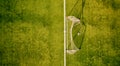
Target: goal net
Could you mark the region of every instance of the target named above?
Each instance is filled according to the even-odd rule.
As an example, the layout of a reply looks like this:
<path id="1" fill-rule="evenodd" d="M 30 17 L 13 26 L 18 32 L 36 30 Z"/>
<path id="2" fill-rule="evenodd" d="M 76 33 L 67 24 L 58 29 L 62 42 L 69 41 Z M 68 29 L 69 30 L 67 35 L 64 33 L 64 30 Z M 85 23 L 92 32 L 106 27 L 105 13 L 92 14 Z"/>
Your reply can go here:
<path id="1" fill-rule="evenodd" d="M 67 25 L 66 24 L 67 28 L 67 53 L 69 54 L 73 54 L 77 52 L 78 50 L 79 52 L 79 48 L 80 50 L 83 42 L 85 30 L 86 28 L 83 22 L 82 18 L 83 10 L 82 11 L 83 7 L 81 6 L 83 6 L 82 2 L 84 1 L 80 0 L 77 0 L 77 1 L 74 5 L 67 17 L 66 19 Z"/>

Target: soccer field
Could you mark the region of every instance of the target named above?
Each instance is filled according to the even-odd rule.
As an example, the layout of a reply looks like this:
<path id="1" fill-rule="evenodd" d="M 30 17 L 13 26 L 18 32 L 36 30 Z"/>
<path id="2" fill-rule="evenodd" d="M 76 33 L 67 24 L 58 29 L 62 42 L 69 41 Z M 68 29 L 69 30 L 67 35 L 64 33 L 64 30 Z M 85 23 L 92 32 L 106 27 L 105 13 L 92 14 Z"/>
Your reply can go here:
<path id="1" fill-rule="evenodd" d="M 64 53 L 63 44 L 63 28 L 64 30 L 63 23 L 63 1 L 59 0 L 0 0 L 0 66 L 63 66 L 63 51 Z"/>
<path id="2" fill-rule="evenodd" d="M 85 36 L 82 44 L 81 49 L 74 54 L 67 54 L 67 66 L 119 66 L 120 64 L 120 31 L 120 1 L 118 0 L 85 0 L 85 4 L 83 10 L 83 20 L 86 26 Z M 79 15 L 81 10 L 82 4 L 82 0 L 78 2 L 77 7 L 74 8 L 72 14 L 69 14 L 69 12 L 71 12 L 72 7 L 73 7 L 77 0 L 66 0 L 67 5 L 66 7 L 67 11 L 67 16 L 73 16 L 73 15 L 77 17 L 78 13 Z M 73 35 L 78 33 L 76 32 L 79 31 L 79 28 L 75 27 L 73 30 Z M 76 46 L 81 44 L 78 44 L 77 41 L 82 41 L 79 39 L 75 39 L 73 38 L 76 43 L 77 43 Z M 78 38 L 80 38 L 79 36 Z"/>
<path id="3" fill-rule="evenodd" d="M 0 66 L 64 66 L 64 11 L 63 13 L 64 0 L 0 0 Z M 80 21 L 86 25 L 78 25 L 73 27 L 72 35 L 73 39 L 74 42 L 77 47 L 80 48 L 76 53 L 72 54 L 67 54 L 66 62 L 67 66 L 119 66 L 120 64 L 120 1 L 118 0 L 84 0 L 85 2 L 82 15 L 82 18 L 80 18 Z M 81 16 L 82 0 L 79 0 L 78 4 L 77 5 L 73 10 L 71 15 L 70 12 L 77 0 L 66 0 L 66 16 L 74 16 L 78 18 Z M 71 26 L 71 22 L 68 28 L 68 30 Z M 70 32 L 69 34 L 66 35 L 70 35 Z"/>

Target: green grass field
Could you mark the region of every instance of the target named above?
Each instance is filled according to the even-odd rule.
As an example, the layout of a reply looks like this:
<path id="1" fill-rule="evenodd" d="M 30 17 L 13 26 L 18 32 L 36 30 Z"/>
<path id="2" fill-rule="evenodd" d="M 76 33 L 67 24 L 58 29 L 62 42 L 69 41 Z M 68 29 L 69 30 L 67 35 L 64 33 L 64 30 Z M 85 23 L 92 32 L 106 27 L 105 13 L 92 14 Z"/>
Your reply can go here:
<path id="1" fill-rule="evenodd" d="M 61 0 L 0 0 L 0 66 L 63 66 L 64 50 L 64 32 L 63 34 L 64 29 L 63 14 L 63 1 Z M 67 55 L 67 66 L 119 66 L 120 64 L 120 17 L 120 1 L 118 0 L 86 0 L 83 15 L 84 21 L 87 27 L 86 28 L 85 37 L 80 51 L 72 55 Z M 67 16 L 69 16 L 68 14 L 72 7 L 76 1 L 77 0 L 66 0 L 67 14 Z M 78 39 L 74 41 L 79 41 L 79 39 Z M 82 6 L 76 8 L 78 8 L 78 9 Z M 81 2 L 78 3 L 81 4 Z"/>
<path id="2" fill-rule="evenodd" d="M 85 2 L 85 6 L 83 12 L 83 21 L 84 21 L 86 25 L 86 29 L 85 36 L 82 46 L 82 48 L 76 53 L 72 55 L 67 54 L 67 66 L 119 66 L 120 64 L 120 17 L 120 1 L 118 0 L 86 0 Z M 68 15 L 71 9 L 76 1 L 77 0 L 67 0 L 66 4 L 67 12 L 67 16 L 70 16 Z M 77 9 L 80 9 L 81 7 L 82 6 L 78 6 Z M 81 41 L 78 39 L 74 41 Z M 81 2 L 77 3 L 80 4 L 81 4 Z M 75 16 L 77 16 L 76 14 Z"/>
<path id="3" fill-rule="evenodd" d="M 63 46 L 63 34 L 64 36 L 63 29 L 64 29 L 63 25 L 63 1 L 57 0 L 0 0 L 0 66 L 63 66 L 63 54 L 64 51 Z"/>

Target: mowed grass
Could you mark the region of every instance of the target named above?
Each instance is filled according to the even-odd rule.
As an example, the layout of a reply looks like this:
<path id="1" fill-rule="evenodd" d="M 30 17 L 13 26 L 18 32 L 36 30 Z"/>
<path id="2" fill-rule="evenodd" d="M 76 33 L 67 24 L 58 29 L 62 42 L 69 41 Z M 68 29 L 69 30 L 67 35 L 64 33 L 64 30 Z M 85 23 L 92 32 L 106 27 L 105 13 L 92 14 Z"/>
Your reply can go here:
<path id="1" fill-rule="evenodd" d="M 63 66 L 63 44 L 63 22 L 63 1 L 57 0 L 0 0 L 0 66 Z"/>
<path id="2" fill-rule="evenodd" d="M 120 17 L 119 19 L 120 13 L 120 4 L 119 0 L 111 0 L 113 1 L 108 0 L 104 1 L 98 0 L 86 0 L 83 15 L 84 21 L 86 25 L 85 39 L 84 40 L 81 49 L 76 53 L 72 55 L 67 54 L 67 66 L 119 66 L 120 64 L 120 44 Z M 67 7 L 66 5 L 67 11 L 67 16 L 69 16 L 68 13 L 68 11 L 69 13 L 72 6 L 73 6 L 76 1 L 77 0 L 67 0 Z M 76 8 L 80 9 L 81 5 L 80 7 L 78 7 Z M 80 41 L 78 38 L 76 41 Z M 79 2 L 80 4 L 82 3 L 80 2 Z"/>

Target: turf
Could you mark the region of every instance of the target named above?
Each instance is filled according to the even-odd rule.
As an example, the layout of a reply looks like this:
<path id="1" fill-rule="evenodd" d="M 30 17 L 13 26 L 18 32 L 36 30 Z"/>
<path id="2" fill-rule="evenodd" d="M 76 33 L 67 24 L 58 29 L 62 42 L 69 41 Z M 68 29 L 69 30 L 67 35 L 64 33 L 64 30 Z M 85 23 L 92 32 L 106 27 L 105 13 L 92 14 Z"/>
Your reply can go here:
<path id="1" fill-rule="evenodd" d="M 101 0 L 86 0 L 85 2 L 85 6 L 83 12 L 83 21 L 84 21 L 86 25 L 86 29 L 85 36 L 81 49 L 81 50 L 76 53 L 72 55 L 67 54 L 67 66 L 119 66 L 120 64 L 120 44 L 120 28 L 119 24 L 120 26 L 120 4 L 119 0 Z M 66 4 L 67 12 L 67 16 L 69 16 L 69 13 L 71 9 L 76 1 L 77 0 L 67 0 Z M 82 6 L 78 6 L 77 9 L 80 9 L 81 7 Z M 74 40 L 77 41 L 79 41 L 79 39 Z M 78 3 L 81 4 L 81 2 Z"/>
<path id="2" fill-rule="evenodd" d="M 63 24 L 63 1 L 57 0 L 0 0 L 0 66 L 63 66 L 63 27 L 64 29 Z"/>

